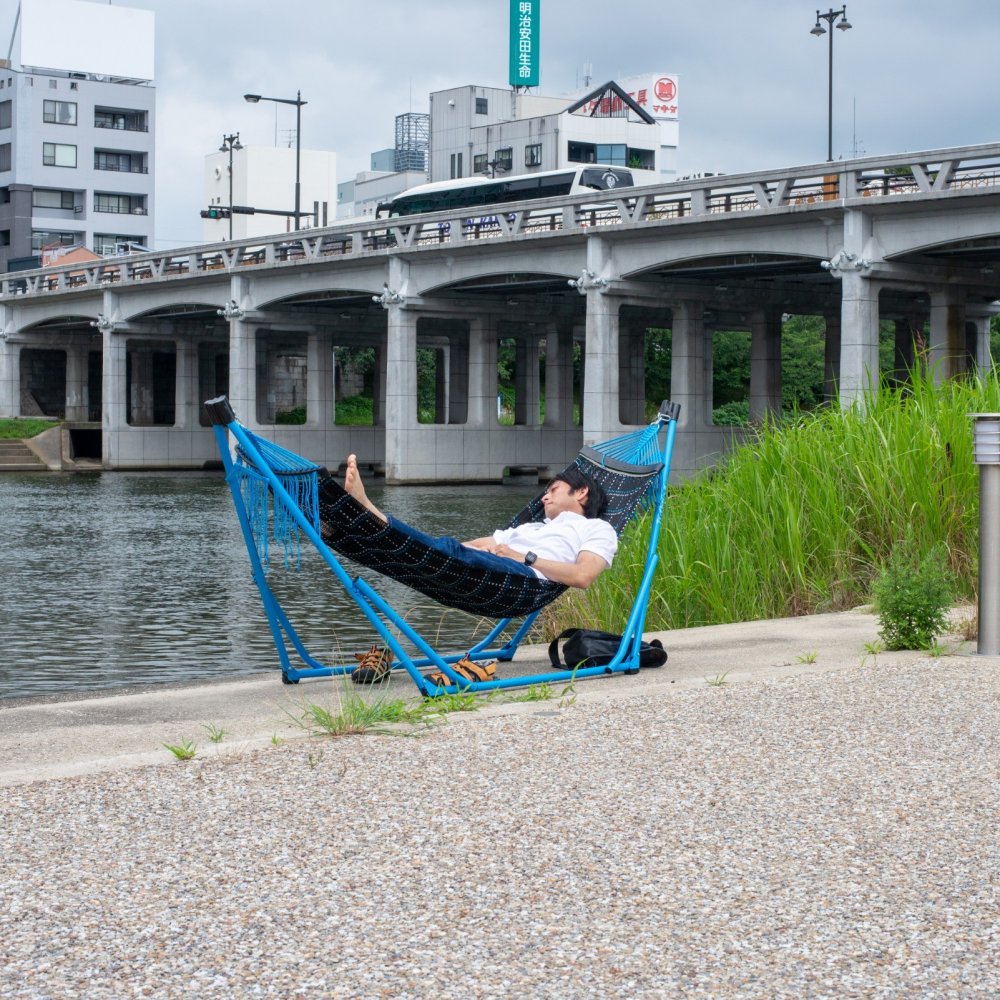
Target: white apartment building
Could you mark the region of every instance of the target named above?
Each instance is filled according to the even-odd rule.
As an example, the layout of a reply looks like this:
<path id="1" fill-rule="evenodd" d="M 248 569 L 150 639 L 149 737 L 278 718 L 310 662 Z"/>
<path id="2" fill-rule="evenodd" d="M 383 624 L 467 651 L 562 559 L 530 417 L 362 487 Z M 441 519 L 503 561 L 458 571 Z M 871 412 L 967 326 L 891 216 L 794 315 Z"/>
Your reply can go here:
<path id="1" fill-rule="evenodd" d="M 114 253 L 126 244 L 151 245 L 154 231 L 153 203 L 155 134 L 154 21 L 153 12 L 67 0 L 20 0 L 14 21 L 8 59 L 0 60 L 0 271 L 13 266 L 34 266 L 43 246 L 80 245 L 103 255 Z"/>
<path id="2" fill-rule="evenodd" d="M 232 152 L 217 151 L 205 157 L 203 184 L 205 209 L 239 206 L 255 208 L 255 214 L 234 213 L 228 218 L 212 219 L 203 217 L 202 239 L 209 242 L 265 236 L 294 229 L 296 149 L 283 147 L 238 146 L 234 144 Z M 336 153 L 302 149 L 300 155 L 300 211 L 304 214 L 299 228 L 333 225 L 336 213 Z M 269 211 L 289 214 L 267 214 Z"/>
<path id="3" fill-rule="evenodd" d="M 672 180 L 676 173 L 677 121 L 662 121 L 669 113 L 676 119 L 676 104 L 653 101 L 649 88 L 637 87 L 631 92 L 613 81 L 575 98 L 552 98 L 504 89 L 469 85 L 430 94 L 430 142 L 429 173 L 431 182 L 482 174 L 525 174 L 595 162 L 631 168 L 636 185 Z M 676 97 L 676 78 L 660 76 L 653 79 L 671 80 Z"/>

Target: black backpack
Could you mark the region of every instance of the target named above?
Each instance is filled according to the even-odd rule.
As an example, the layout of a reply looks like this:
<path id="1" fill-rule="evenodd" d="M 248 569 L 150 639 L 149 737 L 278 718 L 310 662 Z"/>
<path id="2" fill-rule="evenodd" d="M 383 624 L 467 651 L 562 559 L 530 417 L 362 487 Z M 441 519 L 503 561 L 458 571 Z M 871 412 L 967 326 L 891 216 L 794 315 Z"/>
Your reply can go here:
<path id="1" fill-rule="evenodd" d="M 572 628 L 564 631 L 550 643 L 548 652 L 553 669 L 577 669 L 608 664 L 618 651 L 623 636 L 601 631 Z M 669 658 L 659 639 L 653 639 L 650 643 L 642 642 L 639 657 L 639 667 L 661 667 Z M 563 663 L 560 662 L 558 644 L 565 639 L 562 651 Z"/>

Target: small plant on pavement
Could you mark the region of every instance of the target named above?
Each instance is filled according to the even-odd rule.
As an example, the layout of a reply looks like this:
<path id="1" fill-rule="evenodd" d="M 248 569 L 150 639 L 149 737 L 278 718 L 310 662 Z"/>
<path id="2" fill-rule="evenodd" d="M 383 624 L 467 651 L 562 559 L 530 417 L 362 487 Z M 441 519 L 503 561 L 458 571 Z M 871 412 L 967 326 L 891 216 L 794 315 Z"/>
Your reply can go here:
<path id="1" fill-rule="evenodd" d="M 797 659 L 800 664 L 814 664 L 817 659 L 817 651 L 811 651 L 798 655 Z"/>
<path id="2" fill-rule="evenodd" d="M 206 724 L 201 727 L 208 733 L 210 741 L 215 744 L 220 744 L 227 734 L 226 730 L 213 724 Z"/>
<path id="3" fill-rule="evenodd" d="M 926 649 L 947 629 L 946 613 L 951 601 L 954 582 L 947 565 L 947 551 L 940 542 L 923 556 L 918 553 L 911 530 L 893 551 L 888 562 L 874 585 L 873 592 L 881 628 L 880 634 L 887 650 Z"/>
<path id="4" fill-rule="evenodd" d="M 197 747 L 195 743 L 188 739 L 186 739 L 177 744 L 163 744 L 164 747 L 173 754 L 176 759 L 180 761 L 187 761 L 193 759 L 196 755 L 197 751 Z"/>
<path id="5" fill-rule="evenodd" d="M 706 683 L 710 686 L 715 686 L 719 687 L 727 685 L 728 672 L 724 673 L 721 673 L 711 678 L 705 677 Z"/>

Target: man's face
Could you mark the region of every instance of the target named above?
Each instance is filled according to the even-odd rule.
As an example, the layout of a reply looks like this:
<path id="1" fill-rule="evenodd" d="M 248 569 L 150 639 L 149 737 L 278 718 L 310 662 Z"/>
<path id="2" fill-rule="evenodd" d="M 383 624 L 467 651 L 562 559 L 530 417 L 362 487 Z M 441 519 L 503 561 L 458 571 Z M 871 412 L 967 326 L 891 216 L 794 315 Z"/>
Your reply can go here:
<path id="1" fill-rule="evenodd" d="M 586 500 L 588 492 L 585 486 L 577 491 L 572 490 L 568 484 L 561 480 L 555 480 L 550 483 L 542 497 L 542 502 L 546 517 L 550 519 L 554 518 L 564 511 L 571 511 L 582 515 L 584 511 L 583 505 Z"/>

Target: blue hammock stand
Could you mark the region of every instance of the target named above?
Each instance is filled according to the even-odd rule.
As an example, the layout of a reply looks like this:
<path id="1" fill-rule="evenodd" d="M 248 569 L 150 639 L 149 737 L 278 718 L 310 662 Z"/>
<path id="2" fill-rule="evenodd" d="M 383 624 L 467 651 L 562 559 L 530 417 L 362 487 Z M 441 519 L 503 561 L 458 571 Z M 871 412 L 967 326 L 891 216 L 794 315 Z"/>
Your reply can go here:
<path id="1" fill-rule="evenodd" d="M 238 421 L 226 396 L 205 401 L 217 442 L 285 683 L 292 684 L 302 679 L 350 674 L 357 663 L 325 664 L 310 654 L 267 582 L 266 572 L 271 560 L 270 541 L 282 547 L 285 566 L 298 561 L 303 536 L 312 545 L 392 653 L 394 670 L 405 670 L 423 696 L 462 691 L 474 692 L 638 671 L 642 633 L 654 573 L 679 405 L 665 401 L 649 426 L 582 450 L 575 463 L 601 484 L 610 499 L 606 517 L 619 535 L 638 510 L 652 508 L 643 573 L 616 657 L 606 665 L 470 683 L 451 667 L 460 659 L 510 661 L 543 607 L 567 589 L 561 585 L 526 576 L 472 569 L 409 538 L 371 514 L 333 482 L 322 467 L 250 431 Z M 338 558 L 339 554 L 396 579 L 446 605 L 499 619 L 487 635 L 468 650 L 442 655 L 360 576 L 351 576 Z M 540 495 L 511 521 L 511 525 L 543 518 Z M 430 682 L 425 675 L 440 671 L 453 682 L 448 687 Z M 397 638 L 402 635 L 418 652 L 413 657 Z M 522 619 L 508 639 L 502 638 L 516 619 Z"/>

